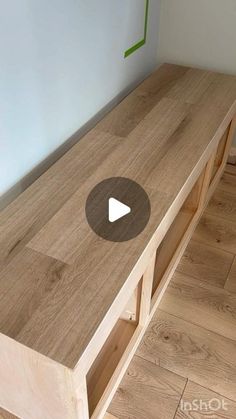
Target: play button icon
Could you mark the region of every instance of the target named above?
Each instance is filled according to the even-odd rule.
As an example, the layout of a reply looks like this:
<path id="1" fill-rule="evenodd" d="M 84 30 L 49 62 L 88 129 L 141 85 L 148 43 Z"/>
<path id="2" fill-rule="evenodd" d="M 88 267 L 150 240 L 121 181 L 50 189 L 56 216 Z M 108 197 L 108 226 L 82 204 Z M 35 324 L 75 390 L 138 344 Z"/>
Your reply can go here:
<path id="1" fill-rule="evenodd" d="M 131 212 L 131 208 L 114 198 L 109 198 L 109 204 L 108 217 L 110 222 L 114 222 L 118 220 Z"/>
<path id="2" fill-rule="evenodd" d="M 99 236 L 107 240 L 117 242 L 124 242 L 132 239 L 141 233 L 144 229 L 149 221 L 151 210 L 150 202 L 147 194 L 139 184 L 127 178 L 119 177 L 115 177 L 106 179 L 96 185 L 89 194 L 86 203 L 86 215 L 88 223 L 94 232 Z"/>

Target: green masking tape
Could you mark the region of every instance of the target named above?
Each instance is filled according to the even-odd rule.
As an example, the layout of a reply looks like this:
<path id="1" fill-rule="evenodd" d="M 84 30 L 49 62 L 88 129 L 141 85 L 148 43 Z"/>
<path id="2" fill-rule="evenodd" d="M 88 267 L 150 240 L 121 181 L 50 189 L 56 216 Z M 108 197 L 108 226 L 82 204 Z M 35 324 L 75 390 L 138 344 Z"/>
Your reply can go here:
<path id="1" fill-rule="evenodd" d="M 144 38 L 131 47 L 127 50 L 125 51 L 124 56 L 126 58 L 129 56 L 144 45 L 145 45 L 147 36 L 148 19 L 149 5 L 149 0 L 146 0 L 145 12 L 145 16 L 144 33 Z"/>

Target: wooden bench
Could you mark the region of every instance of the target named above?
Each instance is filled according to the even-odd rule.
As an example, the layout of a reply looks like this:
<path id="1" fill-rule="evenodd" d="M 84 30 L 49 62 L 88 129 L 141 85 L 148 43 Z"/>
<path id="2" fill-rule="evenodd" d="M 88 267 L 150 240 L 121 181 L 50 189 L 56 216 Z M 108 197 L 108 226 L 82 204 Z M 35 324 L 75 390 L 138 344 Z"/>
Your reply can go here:
<path id="1" fill-rule="evenodd" d="M 0 214 L 0 406 L 22 419 L 75 419 L 102 418 L 153 315 L 198 221 L 222 174 L 235 129 L 236 99 L 236 77 L 166 64 L 148 78 L 110 113 L 91 131 L 18 198 Z M 98 182 L 113 176 L 129 177 L 139 183 L 149 195 L 152 209 L 150 220 L 144 231 L 133 240 L 122 243 L 111 243 L 96 236 L 87 223 L 84 209 L 87 195 Z"/>

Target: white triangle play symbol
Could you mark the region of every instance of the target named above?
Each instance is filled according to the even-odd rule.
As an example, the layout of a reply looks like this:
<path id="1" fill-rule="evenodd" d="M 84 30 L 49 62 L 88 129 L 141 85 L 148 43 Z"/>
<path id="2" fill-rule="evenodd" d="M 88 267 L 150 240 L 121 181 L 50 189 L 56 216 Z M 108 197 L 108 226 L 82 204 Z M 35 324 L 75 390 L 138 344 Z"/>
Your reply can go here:
<path id="1" fill-rule="evenodd" d="M 108 217 L 110 222 L 114 222 L 123 217 L 131 212 L 131 208 L 118 200 L 114 198 L 110 198 L 109 200 L 108 211 Z"/>

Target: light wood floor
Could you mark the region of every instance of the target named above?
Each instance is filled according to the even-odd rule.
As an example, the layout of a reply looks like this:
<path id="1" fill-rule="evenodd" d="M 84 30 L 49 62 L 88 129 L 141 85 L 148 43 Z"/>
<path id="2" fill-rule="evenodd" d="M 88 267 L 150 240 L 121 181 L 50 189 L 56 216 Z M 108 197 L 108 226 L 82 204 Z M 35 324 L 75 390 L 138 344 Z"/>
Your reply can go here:
<path id="1" fill-rule="evenodd" d="M 121 384 L 110 407 L 107 419 L 154 419 L 215 418 L 236 419 L 236 413 L 236 167 L 228 166 L 219 186 L 203 216 L 199 225 L 182 259 L 167 291 Z M 205 410 L 191 412 L 182 408 L 184 402 L 202 401 L 208 407 L 210 400 L 214 409 L 218 403 L 215 399 L 225 403 L 226 410 L 222 409 L 216 412 Z M 16 418 L 0 409 L 0 419 L 11 419 Z"/>
<path id="2" fill-rule="evenodd" d="M 152 419 L 217 418 L 236 419 L 236 413 L 236 167 L 228 166 L 214 196 L 209 204 L 183 257 L 166 293 L 120 386 L 109 409 L 112 418 L 125 419 Z M 205 410 L 192 411 L 184 409 L 183 402 L 192 402 L 197 399 L 196 407 L 206 406 Z M 223 406 L 218 412 L 211 410 L 219 407 L 218 402 Z"/>

